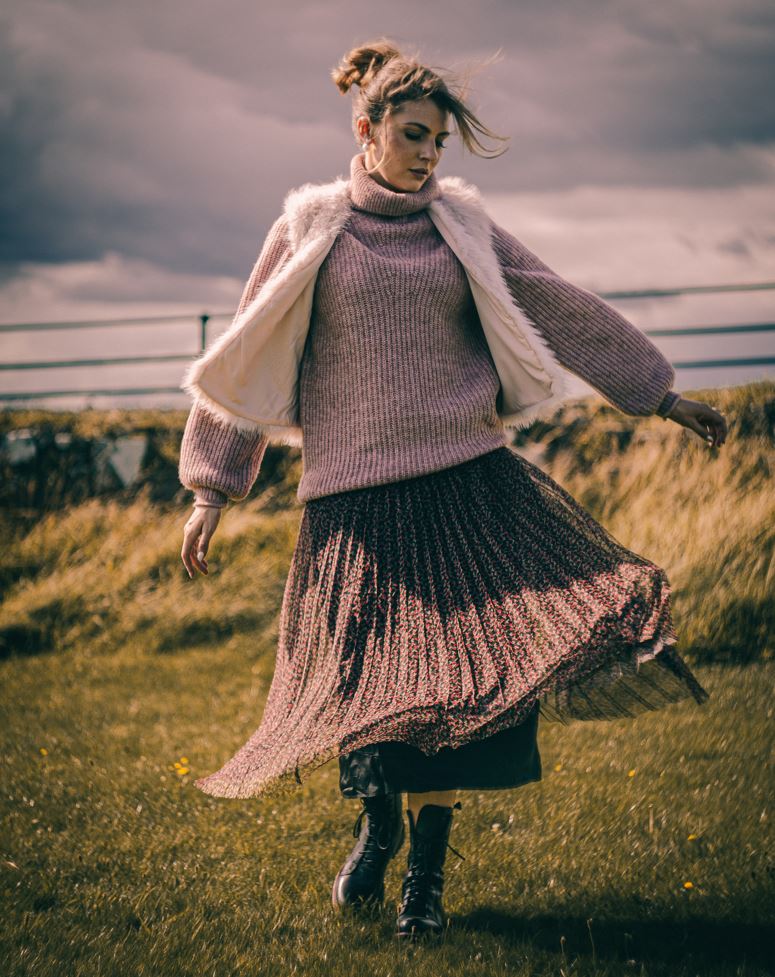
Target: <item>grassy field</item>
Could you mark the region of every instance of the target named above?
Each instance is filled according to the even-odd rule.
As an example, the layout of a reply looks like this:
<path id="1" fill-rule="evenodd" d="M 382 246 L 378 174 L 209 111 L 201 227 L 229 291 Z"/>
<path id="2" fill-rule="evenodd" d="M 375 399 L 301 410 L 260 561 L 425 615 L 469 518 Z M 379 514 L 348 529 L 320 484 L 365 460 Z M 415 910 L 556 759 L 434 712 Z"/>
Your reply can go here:
<path id="1" fill-rule="evenodd" d="M 655 419 L 636 421 L 604 411 L 575 438 L 575 450 L 547 450 L 546 468 L 624 543 L 668 569 L 680 646 L 712 698 L 704 706 L 677 704 L 635 720 L 539 727 L 545 779 L 515 791 L 463 792 L 450 840 L 466 861 L 448 855 L 445 903 L 451 923 L 442 941 L 424 946 L 399 946 L 392 935 L 407 847 L 390 866 L 384 914 L 367 920 L 341 918 L 330 905 L 330 884 L 354 841 L 350 832 L 359 804 L 338 794 L 336 763 L 326 764 L 291 795 L 234 801 L 205 797 L 191 781 L 219 766 L 257 727 L 270 681 L 280 599 L 302 511 L 255 498 L 226 512 L 210 550 L 211 576 L 189 580 L 178 557 L 186 508 L 152 505 L 142 494 L 129 504 L 95 500 L 41 517 L 28 532 L 15 533 L 8 518 L 0 564 L 0 735 L 2 742 L 0 873 L 0 975 L 39 977 L 123 975 L 432 975 L 651 975 L 747 977 L 775 973 L 775 869 L 771 820 L 774 662 L 772 658 L 775 507 L 771 486 L 773 384 L 722 392 L 732 424 L 728 444 L 713 457 L 697 438 Z M 609 449 L 621 430 L 635 432 L 625 452 Z"/>
<path id="2" fill-rule="evenodd" d="M 403 948 L 391 937 L 407 847 L 390 866 L 384 915 L 361 922 L 338 917 L 328 899 L 333 878 L 354 840 L 349 833 L 358 803 L 338 796 L 335 763 L 326 764 L 290 797 L 239 802 L 208 798 L 192 787 L 191 778 L 212 768 L 248 734 L 261 710 L 262 670 L 242 646 L 167 656 L 130 649 L 107 657 L 74 651 L 55 663 L 37 658 L 3 664 L 2 894 L 4 922 L 0 954 L 7 977 L 68 975 L 463 974 L 750 975 L 771 973 L 773 870 L 767 770 L 772 731 L 774 664 L 702 666 L 697 673 L 712 695 L 704 706 L 676 706 L 632 720 L 539 728 L 545 779 L 515 791 L 463 792 L 451 839 L 466 861 L 448 855 L 445 904 L 451 924 L 439 946 Z"/>

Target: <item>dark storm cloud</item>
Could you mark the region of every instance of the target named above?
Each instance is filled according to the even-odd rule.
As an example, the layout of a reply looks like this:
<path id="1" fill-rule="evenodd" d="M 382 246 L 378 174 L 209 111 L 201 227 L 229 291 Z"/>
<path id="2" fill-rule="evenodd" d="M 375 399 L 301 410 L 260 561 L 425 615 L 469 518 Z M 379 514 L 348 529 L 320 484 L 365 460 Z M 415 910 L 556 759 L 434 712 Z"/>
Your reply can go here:
<path id="1" fill-rule="evenodd" d="M 495 2 L 394 3 L 389 7 L 352 2 L 268 5 L 252 2 L 62 2 L 19 2 L 0 22 L 0 259 L 3 278 L 13 278 L 21 262 L 58 263 L 98 259 L 108 251 L 182 275 L 244 275 L 287 190 L 307 180 L 323 181 L 345 173 L 355 146 L 350 130 L 350 106 L 329 80 L 329 71 L 348 46 L 384 33 L 420 53 L 432 64 L 458 68 L 503 48 L 503 59 L 473 78 L 472 103 L 487 125 L 512 138 L 510 151 L 495 161 L 471 160 L 454 147 L 442 165 L 475 181 L 486 192 L 561 190 L 584 184 L 602 186 L 725 187 L 771 179 L 771 156 L 760 151 L 775 139 L 775 101 L 771 97 L 775 10 L 768 2 L 553 3 Z"/>

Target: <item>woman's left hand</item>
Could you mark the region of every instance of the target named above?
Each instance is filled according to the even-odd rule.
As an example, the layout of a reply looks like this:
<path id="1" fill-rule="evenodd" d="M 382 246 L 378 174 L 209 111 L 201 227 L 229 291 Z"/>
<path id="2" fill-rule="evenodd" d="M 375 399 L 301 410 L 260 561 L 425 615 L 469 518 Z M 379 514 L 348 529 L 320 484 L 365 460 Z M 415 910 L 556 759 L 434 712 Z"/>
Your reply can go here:
<path id="1" fill-rule="evenodd" d="M 674 421 L 695 432 L 707 442 L 710 447 L 719 447 L 725 442 L 727 433 L 727 422 L 723 415 L 707 404 L 686 399 L 682 397 L 670 413 L 668 419 Z"/>

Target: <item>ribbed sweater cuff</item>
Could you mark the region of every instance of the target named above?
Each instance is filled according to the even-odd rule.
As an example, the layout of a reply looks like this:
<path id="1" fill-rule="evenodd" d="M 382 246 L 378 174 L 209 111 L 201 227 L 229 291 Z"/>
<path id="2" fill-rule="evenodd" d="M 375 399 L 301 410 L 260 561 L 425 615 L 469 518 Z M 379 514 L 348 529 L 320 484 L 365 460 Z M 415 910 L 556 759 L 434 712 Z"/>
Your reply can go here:
<path id="1" fill-rule="evenodd" d="M 201 502 L 222 507 L 227 505 L 228 501 L 228 496 L 216 489 L 208 487 L 199 487 L 195 490 L 194 497 L 194 502 Z"/>
<path id="2" fill-rule="evenodd" d="M 680 394 L 676 393 L 675 391 L 669 390 L 664 396 L 662 400 L 656 409 L 655 413 L 662 418 L 667 419 L 675 406 L 681 398 Z"/>

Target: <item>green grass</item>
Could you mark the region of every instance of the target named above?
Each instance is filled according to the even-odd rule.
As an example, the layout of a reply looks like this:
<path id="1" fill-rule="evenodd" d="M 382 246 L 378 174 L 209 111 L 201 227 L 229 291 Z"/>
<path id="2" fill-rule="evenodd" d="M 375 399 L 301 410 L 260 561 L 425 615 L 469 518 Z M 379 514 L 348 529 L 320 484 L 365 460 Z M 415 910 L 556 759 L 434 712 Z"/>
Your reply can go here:
<path id="1" fill-rule="evenodd" d="M 57 659 L 34 657 L 0 663 L 3 689 L 2 872 L 3 933 L 0 951 L 8 977 L 19 975 L 408 974 L 754 975 L 771 972 L 773 871 L 767 773 L 771 740 L 775 664 L 701 666 L 697 673 L 712 695 L 704 707 L 675 705 L 630 721 L 539 726 L 545 779 L 514 791 L 462 792 L 451 839 L 466 861 L 448 855 L 445 901 L 451 924 L 440 945 L 410 948 L 397 945 L 392 933 L 407 847 L 390 865 L 383 916 L 361 921 L 338 917 L 330 903 L 330 885 L 353 840 L 350 829 L 359 804 L 338 795 L 336 763 L 326 764 L 288 797 L 230 801 L 206 797 L 193 787 L 192 778 L 215 768 L 258 722 L 266 689 L 265 669 L 242 641 L 165 656 L 131 647 L 108 656 L 75 650 Z M 180 776 L 173 767 L 184 756 L 191 772 Z"/>
<path id="2" fill-rule="evenodd" d="M 544 779 L 515 791 L 461 792 L 451 839 L 466 861 L 448 853 L 445 901 L 451 924 L 440 944 L 399 946 L 392 935 L 407 848 L 391 863 L 383 916 L 367 920 L 341 918 L 329 903 L 332 880 L 354 841 L 350 831 L 359 805 L 339 796 L 336 762 L 320 768 L 291 795 L 235 801 L 207 797 L 193 787 L 193 779 L 218 768 L 258 725 L 271 679 L 279 606 L 302 510 L 277 501 L 291 496 L 298 463 L 290 454 L 289 480 L 225 512 L 209 552 L 210 575 L 189 580 L 178 556 L 187 507 L 151 502 L 146 491 L 129 500 L 92 500 L 28 519 L 23 531 L 6 511 L 0 565 L 0 733 L 4 771 L 0 784 L 0 977 L 311 975 L 605 975 L 739 977 L 775 973 L 774 876 L 771 829 L 775 500 L 772 489 L 775 384 L 766 382 L 707 396 L 731 419 L 728 443 L 714 455 L 693 435 L 658 419 L 633 420 L 605 407 L 569 406 L 556 425 L 538 426 L 533 437 L 546 453 L 541 464 L 625 544 L 668 569 L 680 649 L 712 696 L 702 708 L 688 701 L 628 721 L 539 726 Z"/>

